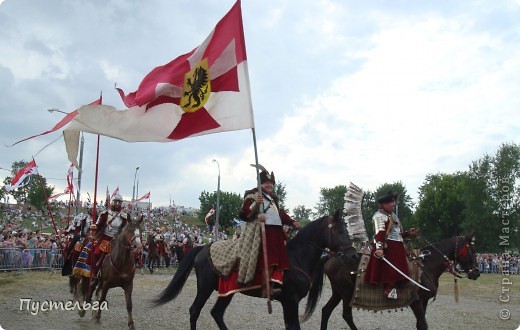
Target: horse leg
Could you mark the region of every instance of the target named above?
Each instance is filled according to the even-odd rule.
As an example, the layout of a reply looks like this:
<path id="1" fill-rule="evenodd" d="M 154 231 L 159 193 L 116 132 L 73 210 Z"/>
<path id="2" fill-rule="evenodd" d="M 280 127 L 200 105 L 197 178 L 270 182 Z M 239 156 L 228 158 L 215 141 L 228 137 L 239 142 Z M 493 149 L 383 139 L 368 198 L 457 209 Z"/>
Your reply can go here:
<path id="1" fill-rule="evenodd" d="M 327 328 L 329 319 L 332 312 L 336 307 L 342 299 L 340 295 L 337 291 L 333 290 L 332 295 L 328 302 L 326 303 L 322 309 L 321 325 L 320 329 L 322 330 L 326 330 Z M 349 322 L 345 319 L 347 323 Z"/>
<path id="2" fill-rule="evenodd" d="M 85 277 L 83 275 L 79 281 L 79 289 L 77 289 L 76 294 L 76 298 L 80 298 L 76 300 L 80 301 L 80 307 L 78 311 L 78 313 L 80 317 L 84 317 L 87 311 L 83 309 L 83 305 L 89 293 L 90 279 L 89 277 Z"/>
<path id="3" fill-rule="evenodd" d="M 108 290 L 108 284 L 105 280 L 105 282 L 101 282 L 99 287 L 96 292 L 96 296 L 98 303 L 99 301 L 99 307 L 106 299 L 106 298 Z M 98 310 L 93 311 L 93 317 L 96 321 L 96 323 L 100 323 L 101 313 L 101 308 L 97 309 Z M 101 297 L 99 294 L 101 290 Z"/>
<path id="4" fill-rule="evenodd" d="M 130 284 L 125 285 L 124 290 L 125 295 L 126 305 L 128 316 L 128 325 L 129 329 L 135 329 L 134 324 L 134 322 L 132 314 L 132 309 L 133 305 L 132 304 L 132 300 L 133 282 L 128 283 Z"/>
<path id="5" fill-rule="evenodd" d="M 197 321 L 200 315 L 201 310 L 213 292 L 213 287 L 209 287 L 205 289 L 199 287 L 197 290 L 197 294 L 194 301 L 189 310 L 190 316 L 190 326 L 192 330 L 195 330 Z"/>
<path id="6" fill-rule="evenodd" d="M 425 316 L 427 300 L 414 300 L 410 305 L 411 308 L 416 318 L 416 328 L 419 330 L 426 330 L 429 328 L 428 327 Z"/>
<path id="7" fill-rule="evenodd" d="M 299 330 L 301 329 L 298 316 L 298 306 L 299 300 L 295 297 L 287 297 L 280 300 L 282 304 L 285 326 L 286 330 Z"/>
<path id="8" fill-rule="evenodd" d="M 216 302 L 214 306 L 211 310 L 211 314 L 214 319 L 218 325 L 219 329 L 223 330 L 228 329 L 224 322 L 224 314 L 226 309 L 230 303 L 232 299 L 233 295 L 228 295 L 230 296 L 223 297 L 219 297 Z"/>
<path id="9" fill-rule="evenodd" d="M 349 326 L 351 330 L 357 330 L 357 328 L 354 322 L 352 312 L 352 308 L 350 305 L 350 299 L 343 299 L 343 315 L 342 313 L 343 318 L 347 323 Z"/>
<path id="10" fill-rule="evenodd" d="M 151 260 L 152 260 L 150 256 L 148 256 L 147 261 L 147 266 L 151 274 L 153 274 L 153 272 L 151 268 Z"/>

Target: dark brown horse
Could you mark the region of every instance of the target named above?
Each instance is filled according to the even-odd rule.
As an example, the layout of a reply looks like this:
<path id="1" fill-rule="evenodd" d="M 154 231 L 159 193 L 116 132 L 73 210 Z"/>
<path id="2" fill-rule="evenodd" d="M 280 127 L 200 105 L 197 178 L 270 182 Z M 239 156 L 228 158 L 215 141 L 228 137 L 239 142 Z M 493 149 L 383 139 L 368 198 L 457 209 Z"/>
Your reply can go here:
<path id="1" fill-rule="evenodd" d="M 136 232 L 143 220 L 142 215 L 139 220 L 133 221 L 129 221 L 123 228 L 121 232 L 111 241 L 111 251 L 104 259 L 100 269 L 99 282 L 97 286 L 96 298 L 98 302 L 97 306 L 101 306 L 106 300 L 107 291 L 111 288 L 118 287 L 122 287 L 125 293 L 126 305 L 128 316 L 128 327 L 134 330 L 134 323 L 132 315 L 132 299 L 133 281 L 135 273 L 135 260 L 133 250 L 136 237 Z M 90 278 L 82 275 L 81 280 L 74 284 L 80 287 L 75 290 L 76 293 L 74 298 L 81 302 L 85 301 L 90 302 L 92 294 L 96 289 L 94 286 L 89 293 Z M 100 323 L 101 311 L 102 308 L 93 309 L 93 318 Z M 85 310 L 80 310 L 79 314 L 82 318 L 85 314 Z"/>
<path id="2" fill-rule="evenodd" d="M 417 320 L 416 325 L 417 329 L 427 329 L 428 327 L 425 316 L 429 299 L 435 297 L 439 284 L 439 277 L 447 270 L 455 271 L 449 267 L 460 267 L 461 271 L 465 273 L 469 279 L 475 280 L 480 276 L 475 255 L 475 248 L 472 242 L 473 234 L 466 236 L 460 236 L 449 238 L 425 248 L 420 252 L 424 255 L 423 264 L 423 271 L 420 282 L 424 286 L 428 288 L 431 292 L 419 289 L 417 299 L 412 302 L 410 306 Z M 331 283 L 332 296 L 322 309 L 321 330 L 327 329 L 328 320 L 332 312 L 339 302 L 343 300 L 343 317 L 351 329 L 357 329 L 353 319 L 351 302 L 355 286 L 356 279 L 363 278 L 356 275 L 360 258 L 348 259 L 348 260 L 335 257 L 323 259 L 324 271 Z M 323 283 L 323 278 L 316 280 L 316 284 L 309 294 L 304 319 L 309 318 L 315 308 L 320 295 Z"/>
<path id="3" fill-rule="evenodd" d="M 157 244 L 153 236 L 154 235 L 148 235 L 146 247 L 146 250 L 148 254 L 147 257 L 148 268 L 151 274 L 153 274 L 154 263 L 155 265 L 156 263 L 157 270 L 158 268 L 159 270 L 161 257 L 157 248 Z"/>
<path id="4" fill-rule="evenodd" d="M 325 216 L 310 223 L 299 231 L 297 235 L 287 242 L 287 251 L 290 265 L 290 269 L 284 273 L 282 292 L 276 299 L 282 303 L 285 325 L 286 329 L 300 329 L 298 310 L 300 300 L 307 294 L 313 282 L 312 278 L 325 248 L 337 252 L 351 247 L 351 242 L 346 231 L 345 223 L 339 211 L 333 216 Z M 209 245 L 193 247 L 182 260 L 175 275 L 168 286 L 155 301 L 156 304 L 163 304 L 177 297 L 184 286 L 193 267 L 195 267 L 197 279 L 197 294 L 194 301 L 189 310 L 191 329 L 196 329 L 197 320 L 207 300 L 218 287 L 219 276 L 213 269 L 209 256 Z M 225 297 L 218 297 L 214 306 L 211 310 L 211 314 L 220 329 L 227 329 L 224 320 L 224 313 L 233 298 L 233 294 Z"/>

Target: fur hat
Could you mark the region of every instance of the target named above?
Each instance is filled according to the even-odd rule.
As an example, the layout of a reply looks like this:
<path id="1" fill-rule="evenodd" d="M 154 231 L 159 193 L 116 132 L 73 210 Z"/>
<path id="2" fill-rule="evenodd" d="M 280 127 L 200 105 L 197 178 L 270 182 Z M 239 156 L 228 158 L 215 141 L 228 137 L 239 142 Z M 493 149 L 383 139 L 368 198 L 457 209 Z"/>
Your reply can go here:
<path id="1" fill-rule="evenodd" d="M 271 183 L 275 184 L 275 177 L 273 172 L 270 173 L 266 170 L 262 170 L 264 171 L 260 172 L 260 180 L 261 184 L 262 184 L 268 181 L 273 182 Z"/>
<path id="2" fill-rule="evenodd" d="M 378 197 L 377 201 L 378 203 L 379 204 L 383 204 L 397 201 L 398 193 L 392 191 L 388 191 L 385 195 Z"/>

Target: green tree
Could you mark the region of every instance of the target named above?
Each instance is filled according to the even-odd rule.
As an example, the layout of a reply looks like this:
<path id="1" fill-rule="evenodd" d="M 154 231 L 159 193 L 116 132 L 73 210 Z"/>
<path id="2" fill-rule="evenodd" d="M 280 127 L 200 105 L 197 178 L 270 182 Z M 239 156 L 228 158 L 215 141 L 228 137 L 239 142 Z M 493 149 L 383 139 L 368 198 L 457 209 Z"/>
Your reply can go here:
<path id="1" fill-rule="evenodd" d="M 46 179 L 37 175 L 33 175 L 33 181 L 30 182 L 28 191 L 27 195 L 27 199 L 28 203 L 36 208 L 41 211 L 45 210 L 47 207 L 46 199 L 53 194 L 54 189 L 46 184 Z M 42 192 L 41 185 L 39 181 L 41 178 L 43 185 L 45 188 L 45 194 Z"/>
<path id="2" fill-rule="evenodd" d="M 465 218 L 465 206 L 464 195 L 467 190 L 467 173 L 461 172 L 453 174 L 431 174 L 427 176 L 425 181 L 419 189 L 419 201 L 418 206 L 414 215 L 417 226 L 428 239 L 432 241 L 436 241 L 461 234 L 463 231 L 462 225 Z"/>
<path id="3" fill-rule="evenodd" d="M 344 185 L 339 185 L 333 188 L 321 188 L 320 193 L 320 198 L 315 208 L 316 210 L 316 215 L 319 217 L 325 215 L 329 215 L 335 213 L 337 209 L 343 210 L 345 201 L 345 194 L 348 188 Z"/>
<path id="4" fill-rule="evenodd" d="M 242 198 L 239 194 L 220 191 L 220 200 L 219 225 L 221 228 L 234 227 L 234 221 L 238 216 L 242 203 Z M 212 207 L 216 212 L 217 198 L 217 192 L 210 193 L 205 191 L 203 191 L 199 197 L 200 205 L 200 210 L 198 214 L 198 218 L 202 224 L 205 224 L 205 217 Z M 208 222 L 210 225 L 214 225 L 216 214 L 214 214 Z"/>
<path id="5" fill-rule="evenodd" d="M 520 146 L 515 144 L 501 144 L 494 156 L 486 155 L 470 164 L 468 187 L 465 197 L 466 207 L 466 215 L 463 227 L 467 230 L 476 228 L 477 243 L 479 250 L 489 252 L 513 251 L 520 249 L 520 239 L 514 230 L 518 230 L 519 223 L 520 161 Z"/>
<path id="6" fill-rule="evenodd" d="M 298 221 L 303 225 L 302 221 L 303 222 L 309 222 L 312 214 L 312 210 L 311 209 L 307 209 L 304 205 L 299 205 L 293 209 L 294 219 Z"/>
<path id="7" fill-rule="evenodd" d="M 273 192 L 279 199 L 279 204 L 280 208 L 285 209 L 285 202 L 287 194 L 286 191 L 286 186 L 283 182 L 279 181 L 274 186 Z"/>

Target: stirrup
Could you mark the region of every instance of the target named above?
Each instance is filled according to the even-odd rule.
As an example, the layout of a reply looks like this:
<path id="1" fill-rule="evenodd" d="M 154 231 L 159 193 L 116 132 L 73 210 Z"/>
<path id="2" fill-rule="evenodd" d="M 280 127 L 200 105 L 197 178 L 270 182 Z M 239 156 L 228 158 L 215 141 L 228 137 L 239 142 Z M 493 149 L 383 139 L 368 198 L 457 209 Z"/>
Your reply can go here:
<path id="1" fill-rule="evenodd" d="M 390 299 L 394 299 L 397 300 L 398 298 L 397 290 L 398 289 L 394 288 L 388 293 L 387 297 Z"/>

